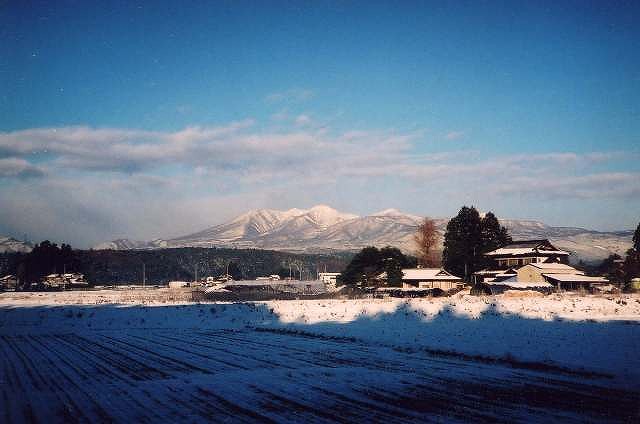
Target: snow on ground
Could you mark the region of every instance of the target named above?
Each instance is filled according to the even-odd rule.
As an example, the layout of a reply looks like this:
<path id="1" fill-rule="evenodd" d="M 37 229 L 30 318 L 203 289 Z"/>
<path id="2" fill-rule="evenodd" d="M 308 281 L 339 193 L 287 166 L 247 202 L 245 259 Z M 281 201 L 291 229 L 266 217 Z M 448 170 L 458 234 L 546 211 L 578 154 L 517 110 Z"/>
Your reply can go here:
<path id="1" fill-rule="evenodd" d="M 0 415 L 0 421 L 100 422 L 163 421 L 324 422 L 407 421 L 572 422 L 633 421 L 640 415 L 640 296 L 607 297 L 558 295 L 538 296 L 522 293 L 479 298 L 463 294 L 448 298 L 272 301 L 245 303 L 190 303 L 189 290 L 150 289 L 43 293 L 0 293 Z"/>
<path id="2" fill-rule="evenodd" d="M 448 298 L 327 300 L 294 300 L 228 304 L 212 304 L 203 309 L 188 302 L 188 290 L 160 290 L 151 291 L 101 291 L 45 293 L 7 293 L 0 295 L 0 333 L 39 333 L 99 329 L 160 327 L 164 328 L 235 329 L 248 327 L 276 328 L 335 337 L 346 337 L 391 346 L 548 364 L 564 368 L 591 371 L 614 375 L 622 384 L 640 386 L 640 297 L 629 295 L 604 297 L 590 296 L 554 295 L 538 297 L 515 297 L 507 295 L 479 297 L 462 294 Z M 70 309 L 61 305 L 105 305 L 115 302 L 127 304 L 146 304 L 142 307 L 125 306 Z"/>
<path id="3" fill-rule="evenodd" d="M 458 353 L 485 357 L 514 359 L 518 361 L 552 364 L 564 368 L 588 370 L 614 375 L 624 384 L 640 387 L 640 307 L 640 297 L 609 298 L 560 296 L 537 298 L 484 297 L 464 296 L 456 298 L 396 300 L 325 301 L 311 302 L 271 302 L 270 306 L 284 326 L 314 333 L 355 338 L 389 345 Z"/>

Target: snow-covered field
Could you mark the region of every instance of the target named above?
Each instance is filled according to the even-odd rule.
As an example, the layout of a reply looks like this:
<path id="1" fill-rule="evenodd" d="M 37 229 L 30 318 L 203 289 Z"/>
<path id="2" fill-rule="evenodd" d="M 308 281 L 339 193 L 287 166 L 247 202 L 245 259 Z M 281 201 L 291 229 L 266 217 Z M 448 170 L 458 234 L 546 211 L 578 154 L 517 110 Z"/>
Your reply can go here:
<path id="1" fill-rule="evenodd" d="M 317 300 L 194 304 L 186 302 L 187 292 L 123 293 L 118 291 L 46 293 L 5 293 L 0 295 L 0 411 L 4 411 L 3 421 L 120 421 L 166 420 L 195 421 L 386 421 L 446 420 L 451 421 L 636 421 L 640 416 L 640 296 L 582 297 L 565 295 L 472 297 L 464 294 L 448 298 L 419 299 Z"/>

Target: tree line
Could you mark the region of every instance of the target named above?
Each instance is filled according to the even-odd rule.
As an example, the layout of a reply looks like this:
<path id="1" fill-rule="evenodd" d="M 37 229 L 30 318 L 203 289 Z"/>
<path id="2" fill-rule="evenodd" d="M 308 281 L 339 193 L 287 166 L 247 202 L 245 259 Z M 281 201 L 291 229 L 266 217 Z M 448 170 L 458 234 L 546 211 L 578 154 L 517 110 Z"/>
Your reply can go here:
<path id="1" fill-rule="evenodd" d="M 623 283 L 623 288 L 629 291 L 638 289 L 632 286 L 632 279 L 640 277 L 640 223 L 639 223 L 632 238 L 632 244 L 631 248 L 627 250 L 624 258 L 617 254 L 612 254 L 600 264 L 596 266 L 583 265 L 589 274 L 606 276 L 610 281 Z"/>
<path id="2" fill-rule="evenodd" d="M 368 285 L 384 285 L 392 287 L 401 285 L 402 275 L 401 269 L 417 265 L 427 268 L 441 267 L 454 275 L 461 277 L 468 283 L 473 283 L 473 274 L 492 265 L 492 261 L 484 254 L 513 242 L 508 229 L 501 225 L 496 215 L 489 211 L 482 217 L 475 207 L 463 206 L 455 217 L 448 221 L 443 238 L 443 251 L 439 251 L 439 233 L 435 221 L 427 217 L 419 225 L 413 238 L 416 247 L 415 256 L 404 255 L 400 250 L 390 247 L 379 249 L 372 247 L 363 248 L 354 258 L 340 277 L 341 283 L 354 287 L 360 287 Z M 582 266 L 593 275 L 605 275 L 610 281 L 623 283 L 627 289 L 631 289 L 631 280 L 640 276 L 640 222 L 634 233 L 632 247 L 627 251 L 624 259 L 617 255 L 612 255 L 597 267 Z"/>
<path id="3" fill-rule="evenodd" d="M 473 273 L 488 266 L 488 261 L 483 255 L 488 252 L 510 243 L 512 240 L 507 229 L 500 224 L 498 219 L 492 212 L 488 212 L 482 218 L 475 207 L 463 206 L 455 217 L 448 222 L 444 236 L 442 255 L 438 249 L 439 234 L 435 221 L 426 217 L 418 227 L 413 239 L 416 246 L 416 256 L 404 255 L 398 248 L 388 247 L 380 249 L 373 247 L 366 247 L 357 254 L 341 275 L 341 283 L 351 286 L 358 286 L 382 284 L 392 287 L 401 286 L 402 274 L 401 269 L 419 265 L 426 268 L 443 267 L 454 275 L 462 277 L 469 283 Z"/>
<path id="4" fill-rule="evenodd" d="M 143 279 L 143 265 L 147 284 L 164 284 L 172 280 L 194 281 L 196 274 L 200 278 L 208 276 L 218 277 L 228 272 L 234 280 L 253 279 L 257 277 L 276 274 L 284 278 L 291 276 L 295 278 L 315 279 L 316 271 L 344 269 L 349 261 L 353 257 L 353 253 L 342 252 L 322 254 L 297 254 L 285 252 L 251 249 L 203 248 L 180 248 L 149 250 L 84 250 L 72 249 L 70 245 L 64 244 L 59 246 L 49 241 L 44 241 L 34 246 L 30 253 L 10 253 L 0 254 L 0 275 L 12 274 L 18 277 L 20 288 L 27 288 L 33 283 L 39 283 L 47 274 L 81 272 L 90 284 L 108 285 L 127 284 L 140 284 Z"/>

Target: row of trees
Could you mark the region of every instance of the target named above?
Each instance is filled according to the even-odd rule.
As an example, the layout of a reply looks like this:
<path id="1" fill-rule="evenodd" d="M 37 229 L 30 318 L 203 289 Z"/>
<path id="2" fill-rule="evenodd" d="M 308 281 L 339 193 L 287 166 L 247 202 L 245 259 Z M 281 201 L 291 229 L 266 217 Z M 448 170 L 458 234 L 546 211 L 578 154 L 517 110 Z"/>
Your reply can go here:
<path id="1" fill-rule="evenodd" d="M 192 281 L 195 277 L 220 276 L 227 272 L 236 280 L 252 279 L 258 276 L 277 274 L 284 278 L 291 274 L 297 279 L 302 272 L 303 279 L 313 278 L 317 269 L 344 269 L 354 254 L 343 252 L 320 254 L 295 254 L 284 252 L 254 249 L 194 248 L 183 248 L 148 250 L 76 250 L 67 245 L 56 245 L 48 241 L 40 242 L 30 253 L 0 253 L 0 276 L 11 274 L 18 276 L 21 288 L 41 281 L 43 276 L 54 273 L 77 272 L 84 274 L 87 281 L 94 284 L 133 284 L 142 282 L 144 269 L 147 284 L 163 284 L 172 280 Z"/>
<path id="2" fill-rule="evenodd" d="M 620 282 L 624 283 L 627 289 L 632 289 L 631 284 L 631 279 L 640 277 L 640 222 L 634 233 L 632 240 L 632 247 L 627 250 L 624 260 L 620 255 L 612 254 L 598 266 L 587 270 L 596 275 L 603 275 L 613 282 Z"/>
<path id="3" fill-rule="evenodd" d="M 484 254 L 507 244 L 512 241 L 507 229 L 500 224 L 496 216 L 491 212 L 486 213 L 484 217 L 480 217 L 479 212 L 473 207 L 463 206 L 456 217 L 452 218 L 447 225 L 444 239 L 443 264 L 446 269 L 455 275 L 464 276 L 465 281 L 471 281 L 470 277 L 473 273 L 486 267 L 490 264 Z"/>
<path id="4" fill-rule="evenodd" d="M 507 229 L 499 223 L 498 219 L 491 211 L 481 217 L 475 207 L 463 206 L 455 217 L 448 222 L 444 236 L 442 256 L 438 248 L 439 235 L 436 224 L 432 219 L 425 218 L 414 235 L 414 241 L 416 245 L 416 258 L 405 257 L 401 259 L 399 250 L 389 247 L 379 250 L 369 246 L 356 255 L 342 275 L 344 283 L 353 284 L 369 280 L 387 270 L 388 284 L 394 286 L 399 285 L 402 277 L 400 269 L 416 262 L 423 267 L 443 267 L 452 274 L 463 277 L 467 282 L 471 282 L 473 273 L 491 265 L 491 261 L 484 256 L 488 252 L 510 243 L 512 239 Z M 624 260 L 618 255 L 612 255 L 599 266 L 591 269 L 592 273 L 607 276 L 611 282 L 626 282 L 628 289 L 632 279 L 640 276 L 640 223 L 633 234 L 633 245 L 626 253 Z M 387 257 L 395 259 L 384 262 Z M 381 253 L 391 252 L 392 248 L 395 254 Z"/>
<path id="5" fill-rule="evenodd" d="M 463 206 L 457 215 L 448 222 L 444 238 L 444 249 L 441 256 L 438 247 L 439 236 L 436 224 L 432 219 L 426 218 L 419 226 L 414 236 L 416 247 L 416 257 L 405 256 L 398 248 L 386 247 L 379 250 L 374 247 L 366 247 L 356 255 L 341 276 L 342 283 L 349 285 L 357 285 L 370 284 L 374 281 L 379 282 L 378 276 L 382 273 L 386 272 L 386 286 L 400 286 L 402 279 L 402 269 L 418 265 L 429 268 L 442 266 L 455 275 L 464 276 L 466 281 L 470 281 L 470 276 L 475 272 L 489 265 L 483 254 L 512 242 L 507 229 L 500 224 L 497 217 L 490 211 L 483 218 L 474 207 Z"/>
<path id="6" fill-rule="evenodd" d="M 497 217 L 491 212 L 486 213 L 483 218 L 474 207 L 463 206 L 457 215 L 448 222 L 444 238 L 442 257 L 439 257 L 437 228 L 433 220 L 426 218 L 418 228 L 414 238 L 417 248 L 418 263 L 425 267 L 435 267 L 442 266 L 454 275 L 463 276 L 468 282 L 472 273 L 490 265 L 483 254 L 507 244 L 512 241 L 507 229 L 500 224 Z"/>
<path id="7" fill-rule="evenodd" d="M 630 283 L 633 278 L 640 277 L 640 222 L 636 229 L 632 240 L 633 242 L 632 248 L 627 251 L 627 255 L 625 261 L 623 265 L 624 277 L 626 283 Z"/>
<path id="8" fill-rule="evenodd" d="M 17 266 L 16 275 L 23 286 L 33 283 L 37 283 L 41 281 L 43 277 L 49 274 L 69 272 L 75 271 L 78 265 L 77 260 L 70 245 L 66 244 L 59 246 L 55 243 L 46 240 L 34 246 L 33 250 L 24 256 Z"/>
<path id="9" fill-rule="evenodd" d="M 392 247 L 386 247 L 379 249 L 375 247 L 366 247 L 356 254 L 346 268 L 341 274 L 340 279 L 340 283 L 354 287 L 362 287 L 377 282 L 381 282 L 392 287 L 398 287 L 402 285 L 402 268 L 416 267 L 416 258 L 404 255 L 399 249 Z M 384 273 L 385 275 L 384 281 L 380 281 L 379 276 Z"/>

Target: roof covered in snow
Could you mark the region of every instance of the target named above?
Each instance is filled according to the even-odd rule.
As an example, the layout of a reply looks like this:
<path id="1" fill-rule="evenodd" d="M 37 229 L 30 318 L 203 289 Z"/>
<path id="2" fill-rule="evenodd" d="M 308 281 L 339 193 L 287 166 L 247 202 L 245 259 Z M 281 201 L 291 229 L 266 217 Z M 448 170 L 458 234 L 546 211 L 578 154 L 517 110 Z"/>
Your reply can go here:
<path id="1" fill-rule="evenodd" d="M 592 277 L 579 274 L 574 274 L 552 273 L 546 273 L 542 275 L 555 281 L 564 282 L 577 282 L 600 283 L 607 283 L 610 281 L 603 277 Z"/>
<path id="2" fill-rule="evenodd" d="M 536 240 L 530 240 L 516 241 L 487 253 L 484 255 L 491 256 L 513 256 L 530 254 L 545 255 L 569 255 L 569 252 L 563 251 L 558 249 L 545 239 L 540 239 Z"/>
<path id="3" fill-rule="evenodd" d="M 489 269 L 484 269 L 476 272 L 473 274 L 480 275 L 487 275 L 491 276 L 498 275 L 503 275 L 507 274 L 510 275 L 514 275 L 517 273 L 516 269 L 512 268 L 509 268 L 505 269 L 497 269 L 493 270 Z"/>
<path id="4" fill-rule="evenodd" d="M 461 280 L 460 278 L 455 276 L 440 268 L 411 268 L 409 269 L 403 269 L 403 280 L 446 280 L 457 281 Z"/>
<path id="5" fill-rule="evenodd" d="M 496 282 L 487 282 L 485 283 L 491 286 L 504 286 L 512 288 L 520 289 L 531 288 L 550 288 L 554 286 L 550 283 L 544 282 L 528 282 L 516 281 L 516 277 L 509 279 Z"/>
<path id="6" fill-rule="evenodd" d="M 583 272 L 578 270 L 575 268 L 565 264 L 557 263 L 531 263 L 524 266 L 531 266 L 543 270 L 549 270 L 553 272 L 559 273 L 570 274 L 584 274 Z"/>

